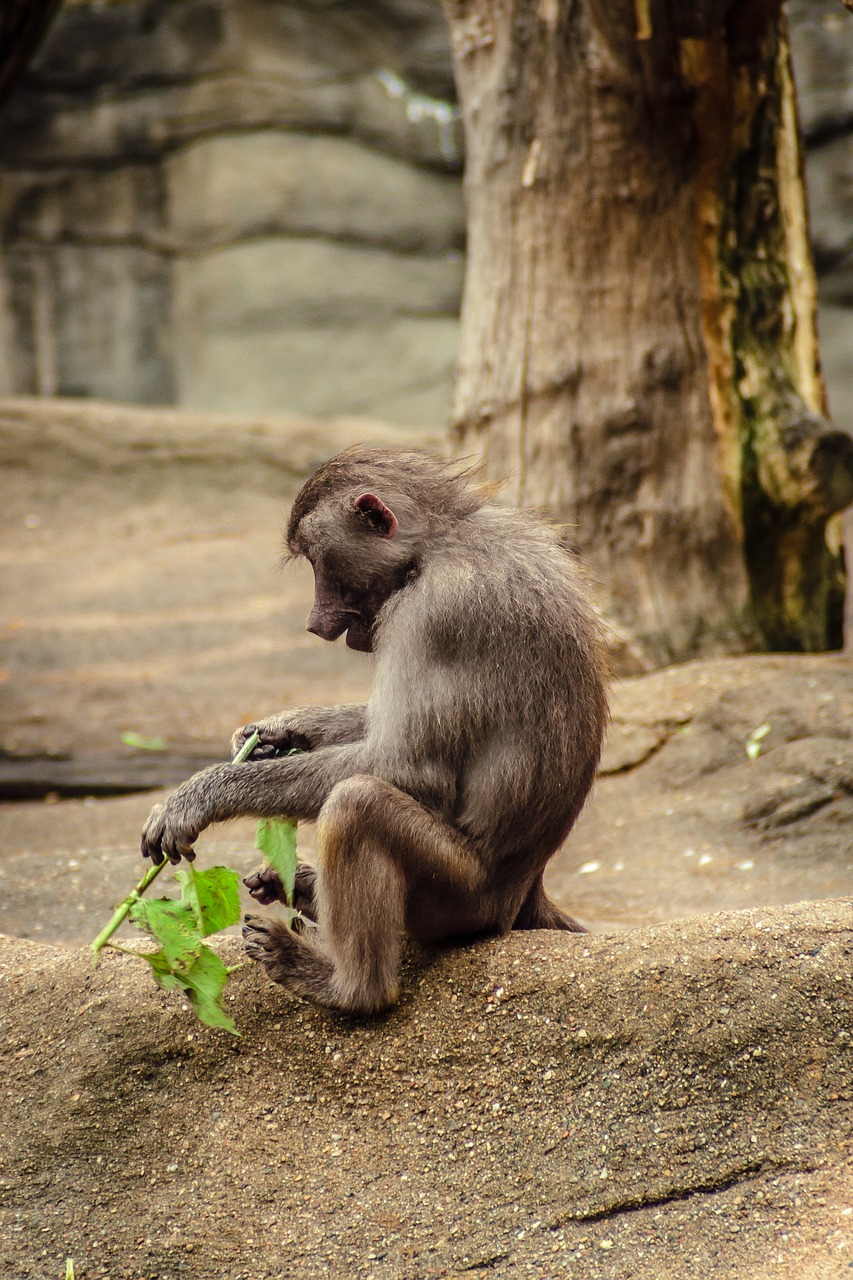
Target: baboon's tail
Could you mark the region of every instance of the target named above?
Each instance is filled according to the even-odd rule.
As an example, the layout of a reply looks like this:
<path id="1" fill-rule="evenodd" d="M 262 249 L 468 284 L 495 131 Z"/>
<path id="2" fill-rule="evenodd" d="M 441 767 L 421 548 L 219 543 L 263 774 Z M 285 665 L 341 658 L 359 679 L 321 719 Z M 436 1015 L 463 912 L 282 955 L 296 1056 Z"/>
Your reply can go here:
<path id="1" fill-rule="evenodd" d="M 540 877 L 534 884 L 520 910 L 512 928 L 518 930 L 552 929 L 580 933 L 587 932 L 585 928 L 572 918 L 565 914 L 547 897 Z"/>

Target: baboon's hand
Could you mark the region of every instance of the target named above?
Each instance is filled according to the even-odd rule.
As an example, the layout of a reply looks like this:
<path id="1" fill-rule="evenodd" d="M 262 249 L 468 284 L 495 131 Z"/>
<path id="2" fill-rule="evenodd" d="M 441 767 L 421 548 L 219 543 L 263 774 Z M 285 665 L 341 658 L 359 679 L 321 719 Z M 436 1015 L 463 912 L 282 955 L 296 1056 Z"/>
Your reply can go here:
<path id="1" fill-rule="evenodd" d="M 290 750 L 309 751 L 312 745 L 306 735 L 300 732 L 295 718 L 284 715 L 273 716 L 259 722 L 245 725 L 235 732 L 231 741 L 232 758 L 237 754 L 247 740 L 255 732 L 259 733 L 260 741 L 250 755 L 249 760 L 270 759 L 280 755 L 286 755 Z"/>
<path id="2" fill-rule="evenodd" d="M 166 858 L 176 865 L 183 857 L 190 861 L 195 858 L 194 845 L 201 831 L 209 825 L 212 819 L 203 788 L 198 786 L 195 779 L 190 779 L 164 801 L 154 806 L 143 828 L 141 847 L 143 856 L 150 857 L 155 864 L 159 864 Z"/>
<path id="3" fill-rule="evenodd" d="M 275 870 L 266 864 L 263 864 L 244 878 L 243 882 L 254 901 L 265 906 L 277 902 L 287 905 L 288 899 L 281 878 Z M 294 882 L 292 906 L 303 915 L 312 920 L 316 920 L 316 871 L 309 863 L 299 863 L 296 869 Z"/>
<path id="4" fill-rule="evenodd" d="M 262 864 L 242 880 L 254 901 L 265 906 L 277 902 L 287 904 L 287 897 L 280 875 L 270 866 Z"/>

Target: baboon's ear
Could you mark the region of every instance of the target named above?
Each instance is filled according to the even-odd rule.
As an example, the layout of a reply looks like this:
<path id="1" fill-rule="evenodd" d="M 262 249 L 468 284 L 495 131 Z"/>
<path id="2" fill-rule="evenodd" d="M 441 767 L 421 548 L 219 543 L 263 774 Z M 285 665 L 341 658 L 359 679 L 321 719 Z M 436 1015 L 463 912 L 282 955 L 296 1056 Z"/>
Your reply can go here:
<path id="1" fill-rule="evenodd" d="M 393 511 L 375 494 L 367 492 L 356 498 L 354 502 L 355 507 L 375 532 L 383 538 L 390 539 L 394 537 L 398 529 L 398 521 Z"/>

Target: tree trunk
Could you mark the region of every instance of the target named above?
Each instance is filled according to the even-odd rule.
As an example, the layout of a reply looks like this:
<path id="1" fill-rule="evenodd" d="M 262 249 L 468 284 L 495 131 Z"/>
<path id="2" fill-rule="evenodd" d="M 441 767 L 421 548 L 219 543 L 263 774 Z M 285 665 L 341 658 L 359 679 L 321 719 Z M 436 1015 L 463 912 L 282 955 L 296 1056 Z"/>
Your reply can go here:
<path id="1" fill-rule="evenodd" d="M 0 106 L 12 91 L 36 51 L 60 5 L 62 0 L 4 0 L 0 7 Z"/>
<path id="2" fill-rule="evenodd" d="M 510 477 L 506 494 L 520 505 L 542 507 L 567 525 L 567 535 L 601 586 L 603 609 L 645 664 L 755 647 L 818 649 L 841 644 L 844 576 L 841 546 L 827 546 L 827 519 L 853 499 L 853 443 L 827 425 L 815 330 L 815 284 L 809 253 L 795 104 L 780 0 L 701 0 L 675 5 L 639 0 L 445 0 L 467 146 L 468 261 L 453 429 L 458 452 L 482 457 L 487 474 Z"/>

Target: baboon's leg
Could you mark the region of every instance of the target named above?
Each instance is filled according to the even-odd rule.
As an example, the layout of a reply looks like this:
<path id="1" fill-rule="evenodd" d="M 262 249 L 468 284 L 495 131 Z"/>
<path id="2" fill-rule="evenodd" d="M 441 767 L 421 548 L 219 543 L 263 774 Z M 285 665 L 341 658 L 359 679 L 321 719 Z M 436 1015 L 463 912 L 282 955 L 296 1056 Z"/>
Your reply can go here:
<path id="1" fill-rule="evenodd" d="M 264 965 L 271 978 L 320 1003 L 353 1012 L 374 1013 L 394 1003 L 398 994 L 400 958 L 409 892 L 420 881 L 445 886 L 448 901 L 470 898 L 483 881 L 482 865 L 465 838 L 403 792 L 376 777 L 359 774 L 336 785 L 319 815 L 317 829 L 318 871 L 316 885 L 317 927 L 296 935 L 281 922 L 251 918 L 243 929 L 248 955 Z"/>

